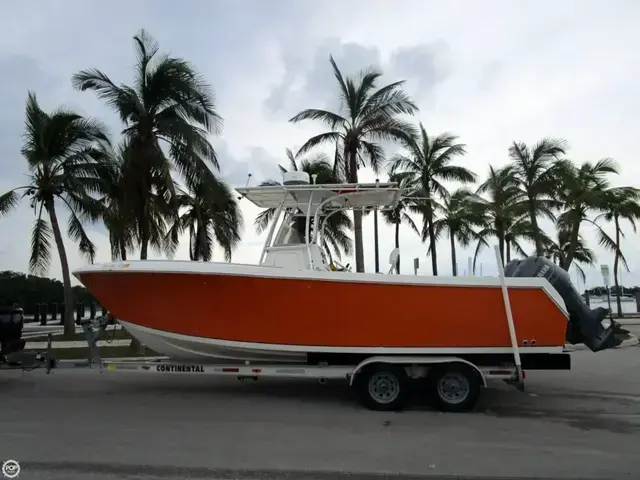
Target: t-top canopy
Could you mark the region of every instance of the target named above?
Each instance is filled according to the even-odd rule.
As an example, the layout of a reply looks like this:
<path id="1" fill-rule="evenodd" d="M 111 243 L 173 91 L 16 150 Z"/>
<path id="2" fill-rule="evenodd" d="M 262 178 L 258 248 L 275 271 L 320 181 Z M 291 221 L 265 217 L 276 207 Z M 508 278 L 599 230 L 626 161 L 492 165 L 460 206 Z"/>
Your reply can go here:
<path id="1" fill-rule="evenodd" d="M 323 207 L 336 208 L 362 208 L 380 206 L 392 208 L 396 206 L 400 198 L 401 191 L 396 183 L 369 183 L 367 184 L 335 184 L 313 185 L 287 185 L 265 186 L 235 188 L 239 194 L 261 208 L 278 208 L 284 200 L 283 208 L 299 208 L 306 212 L 312 194 L 312 212 L 324 202 Z"/>

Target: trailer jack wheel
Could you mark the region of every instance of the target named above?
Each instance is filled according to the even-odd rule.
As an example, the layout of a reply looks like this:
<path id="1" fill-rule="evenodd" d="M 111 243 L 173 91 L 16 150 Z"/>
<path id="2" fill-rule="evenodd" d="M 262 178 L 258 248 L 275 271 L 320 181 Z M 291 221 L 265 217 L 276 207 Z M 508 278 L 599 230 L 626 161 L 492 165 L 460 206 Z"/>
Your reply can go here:
<path id="1" fill-rule="evenodd" d="M 391 411 L 403 409 L 409 394 L 409 382 L 404 368 L 396 365 L 374 364 L 366 367 L 360 372 L 356 374 L 354 381 L 354 386 L 361 401 L 366 407 L 372 410 L 383 411 Z"/>
<path id="2" fill-rule="evenodd" d="M 426 384 L 427 394 L 434 407 L 441 411 L 450 412 L 463 412 L 471 410 L 474 408 L 480 395 L 482 387 L 482 382 L 479 373 L 474 369 L 466 365 L 453 363 L 451 364 L 437 365 L 431 368 L 426 379 Z"/>

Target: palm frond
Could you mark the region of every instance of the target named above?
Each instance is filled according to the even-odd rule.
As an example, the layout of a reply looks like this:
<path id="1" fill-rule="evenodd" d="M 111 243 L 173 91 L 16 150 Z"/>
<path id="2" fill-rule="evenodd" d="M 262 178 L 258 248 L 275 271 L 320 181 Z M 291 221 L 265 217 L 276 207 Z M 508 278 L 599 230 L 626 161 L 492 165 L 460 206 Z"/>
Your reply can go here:
<path id="1" fill-rule="evenodd" d="M 7 214 L 11 211 L 16 208 L 19 202 L 19 198 L 17 194 L 16 189 L 14 189 L 0 196 L 0 215 L 4 215 Z"/>
<path id="2" fill-rule="evenodd" d="M 121 121 L 124 122 L 131 118 L 135 118 L 139 117 L 141 105 L 135 92 L 122 86 L 116 86 L 110 78 L 102 72 L 96 69 L 86 69 L 77 73 L 72 76 L 72 86 L 80 91 L 93 90 L 99 98 L 105 101 L 108 106 L 112 108 L 119 114 Z"/>
<path id="3" fill-rule="evenodd" d="M 336 143 L 342 138 L 342 134 L 340 132 L 332 131 L 320 134 L 310 138 L 298 151 L 297 155 L 303 155 L 307 153 L 314 148 L 321 146 L 327 143 Z"/>
<path id="4" fill-rule="evenodd" d="M 614 253 L 618 255 L 618 258 L 622 261 L 624 268 L 628 271 L 630 271 L 627 261 L 622 252 L 618 247 L 614 239 L 611 238 L 603 229 L 596 225 L 597 227 L 596 231 L 597 231 L 598 244 L 605 249 Z"/>
<path id="5" fill-rule="evenodd" d="M 31 252 L 29 262 L 29 271 L 33 274 L 43 276 L 47 273 L 50 265 L 51 257 L 51 247 L 52 231 L 49 223 L 42 218 L 43 208 L 41 204 L 39 214 L 34 224 L 31 241 Z"/>
<path id="6" fill-rule="evenodd" d="M 96 248 L 87 235 L 81 222 L 70 207 L 70 214 L 68 224 L 68 234 L 71 239 L 78 243 L 79 250 L 80 254 L 86 258 L 90 263 L 94 263 L 96 254 Z"/>
<path id="7" fill-rule="evenodd" d="M 270 208 L 263 211 L 258 215 L 254 221 L 254 225 L 257 233 L 260 234 L 264 232 L 268 227 L 274 219 L 277 209 L 273 208 Z"/>
<path id="8" fill-rule="evenodd" d="M 316 109 L 307 109 L 300 112 L 288 121 L 292 123 L 297 123 L 306 120 L 319 120 L 328 126 L 330 130 L 335 130 L 348 121 L 340 115 L 326 110 Z"/>

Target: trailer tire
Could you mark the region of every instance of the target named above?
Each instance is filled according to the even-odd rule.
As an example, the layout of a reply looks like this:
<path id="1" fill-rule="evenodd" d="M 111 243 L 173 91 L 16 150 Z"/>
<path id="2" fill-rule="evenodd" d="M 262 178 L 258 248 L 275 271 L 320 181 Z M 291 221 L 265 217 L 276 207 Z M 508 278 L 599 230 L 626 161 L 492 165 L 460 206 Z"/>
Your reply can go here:
<path id="1" fill-rule="evenodd" d="M 356 374 L 353 385 L 360 400 L 368 409 L 379 411 L 394 411 L 401 410 L 404 406 L 409 396 L 410 384 L 405 370 L 402 366 L 387 364 L 373 364 L 367 366 L 361 371 Z"/>
<path id="2" fill-rule="evenodd" d="M 479 398 L 482 388 L 482 380 L 478 371 L 470 366 L 462 363 L 439 364 L 430 369 L 426 379 L 426 387 L 428 398 L 436 409 L 445 412 L 464 412 L 472 410 L 475 406 Z"/>

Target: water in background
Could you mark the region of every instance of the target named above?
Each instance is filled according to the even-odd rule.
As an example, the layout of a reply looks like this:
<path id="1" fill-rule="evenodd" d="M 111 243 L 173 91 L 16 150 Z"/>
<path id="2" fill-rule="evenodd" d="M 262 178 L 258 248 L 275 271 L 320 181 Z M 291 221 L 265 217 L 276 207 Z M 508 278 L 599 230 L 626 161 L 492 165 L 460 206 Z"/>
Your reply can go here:
<path id="1" fill-rule="evenodd" d="M 637 313 L 636 302 L 634 298 L 629 300 L 623 300 L 621 303 L 622 313 Z M 599 307 L 608 308 L 608 304 L 606 299 L 593 299 L 593 297 L 590 301 L 590 308 L 594 309 Z M 614 314 L 618 313 L 617 312 L 617 303 L 614 297 L 611 300 L 611 309 Z"/>

